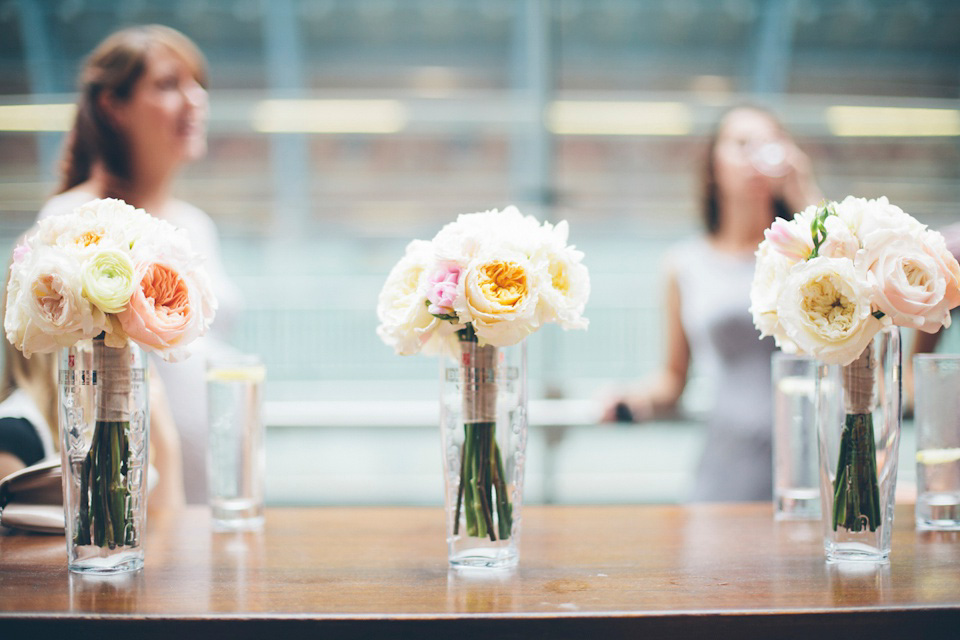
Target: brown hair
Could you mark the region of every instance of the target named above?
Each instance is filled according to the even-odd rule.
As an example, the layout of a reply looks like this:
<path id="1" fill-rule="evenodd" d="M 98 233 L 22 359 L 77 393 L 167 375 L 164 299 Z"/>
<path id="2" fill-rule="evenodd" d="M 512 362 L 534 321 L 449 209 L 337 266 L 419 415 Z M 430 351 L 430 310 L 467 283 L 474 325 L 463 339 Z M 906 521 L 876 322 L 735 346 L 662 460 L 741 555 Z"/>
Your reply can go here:
<path id="1" fill-rule="evenodd" d="M 782 125 L 772 112 L 760 106 L 749 104 L 743 104 L 729 108 L 723 113 L 714 126 L 710 136 L 703 165 L 702 184 L 702 212 L 706 229 L 709 235 L 715 235 L 719 229 L 721 216 L 719 197 L 719 186 L 716 179 L 715 158 L 715 151 L 725 121 L 733 113 L 739 111 L 753 111 L 767 116 L 783 131 Z M 790 218 L 792 214 L 786 202 L 781 197 L 773 198 L 771 209 L 771 222 L 777 218 Z"/>
<path id="2" fill-rule="evenodd" d="M 102 162 L 106 170 L 117 182 L 119 188 L 130 179 L 130 151 L 123 133 L 117 129 L 101 108 L 99 100 L 103 94 L 110 95 L 122 101 L 128 100 L 132 95 L 135 84 L 144 73 L 148 51 L 158 46 L 166 47 L 186 63 L 199 84 L 206 87 L 206 62 L 199 48 L 188 38 L 177 30 L 161 25 L 146 25 L 128 28 L 111 34 L 87 58 L 80 74 L 79 96 L 75 121 L 68 135 L 60 171 L 61 180 L 56 193 L 62 193 L 87 180 L 95 163 Z M 122 196 L 110 192 L 108 196 Z"/>

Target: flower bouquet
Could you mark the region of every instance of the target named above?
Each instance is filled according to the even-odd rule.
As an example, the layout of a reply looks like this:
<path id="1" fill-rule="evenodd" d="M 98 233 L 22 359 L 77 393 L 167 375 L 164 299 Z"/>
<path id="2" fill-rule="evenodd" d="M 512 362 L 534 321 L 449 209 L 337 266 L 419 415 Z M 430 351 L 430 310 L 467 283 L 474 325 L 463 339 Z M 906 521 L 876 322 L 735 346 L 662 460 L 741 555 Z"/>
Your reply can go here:
<path id="1" fill-rule="evenodd" d="M 450 356 L 459 363 L 459 374 L 451 372 L 459 384 L 459 407 L 463 430 L 460 447 L 447 447 L 451 553 L 463 527 L 468 538 L 488 538 L 491 543 L 513 538 L 518 517 L 511 491 L 511 456 L 502 451 L 504 441 L 497 434 L 499 383 L 506 378 L 501 349 L 517 344 L 545 323 L 555 322 L 565 329 L 585 329 L 588 321 L 582 316 L 590 291 L 589 273 L 582 263 L 583 254 L 567 244 L 568 224 L 543 224 L 511 207 L 504 210 L 462 215 L 441 229 L 431 241 L 414 240 L 388 277 L 378 299 L 379 336 L 400 355 L 422 352 Z M 525 409 L 520 410 L 520 418 L 525 421 Z"/>
<path id="2" fill-rule="evenodd" d="M 872 200 L 849 197 L 842 201 L 812 206 L 788 220 L 778 219 L 771 225 L 757 251 L 757 265 L 751 292 L 751 313 L 762 336 L 773 336 L 781 349 L 809 354 L 827 365 L 839 365 L 841 372 L 838 384 L 844 395 L 844 417 L 830 492 L 830 527 L 854 532 L 878 530 L 886 517 L 884 493 L 893 494 L 896 463 L 881 456 L 885 464 L 892 464 L 887 493 L 880 490 L 873 409 L 883 401 L 893 408 L 887 418 L 900 422 L 899 353 L 893 364 L 897 372 L 887 381 L 894 387 L 881 390 L 882 376 L 877 366 L 889 355 L 878 339 L 893 327 L 908 327 L 932 333 L 950 324 L 950 309 L 960 304 L 960 266 L 947 249 L 943 237 L 883 198 Z M 884 446 L 895 444 L 899 431 L 880 439 Z M 826 451 L 824 433 L 821 428 L 821 452 Z"/>
<path id="3" fill-rule="evenodd" d="M 8 284 L 4 324 L 7 339 L 26 356 L 63 350 L 60 371 L 62 447 L 65 497 L 71 569 L 86 570 L 82 557 L 107 557 L 113 549 L 139 546 L 141 503 L 148 417 L 143 357 L 133 343 L 172 361 L 187 356 L 187 346 L 209 328 L 217 306 L 199 256 L 193 252 L 184 232 L 119 200 L 105 199 L 89 202 L 69 214 L 48 218 L 15 249 Z M 94 568 L 108 571 L 110 562 L 98 562 Z"/>

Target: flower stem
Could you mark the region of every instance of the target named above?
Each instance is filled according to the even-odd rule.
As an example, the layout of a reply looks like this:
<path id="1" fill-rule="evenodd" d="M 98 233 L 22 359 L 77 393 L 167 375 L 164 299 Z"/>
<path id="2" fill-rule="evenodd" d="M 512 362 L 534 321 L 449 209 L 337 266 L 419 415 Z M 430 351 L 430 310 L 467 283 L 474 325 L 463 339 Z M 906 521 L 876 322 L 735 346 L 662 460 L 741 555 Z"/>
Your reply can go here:
<path id="1" fill-rule="evenodd" d="M 832 524 L 834 530 L 841 526 L 850 531 L 860 532 L 867 526 L 872 533 L 880 524 L 881 516 L 872 413 L 865 414 L 847 414 L 841 434 L 840 452 L 834 484 L 834 496 Z"/>
<path id="2" fill-rule="evenodd" d="M 463 353 L 461 359 L 461 380 L 463 397 L 464 440 L 461 458 L 460 476 L 453 534 L 458 534 L 461 509 L 464 513 L 467 536 L 485 538 L 495 541 L 509 538 L 512 527 L 512 506 L 509 499 L 501 455 L 496 440 L 496 346 L 479 346 L 477 336 L 470 324 L 458 333 Z"/>

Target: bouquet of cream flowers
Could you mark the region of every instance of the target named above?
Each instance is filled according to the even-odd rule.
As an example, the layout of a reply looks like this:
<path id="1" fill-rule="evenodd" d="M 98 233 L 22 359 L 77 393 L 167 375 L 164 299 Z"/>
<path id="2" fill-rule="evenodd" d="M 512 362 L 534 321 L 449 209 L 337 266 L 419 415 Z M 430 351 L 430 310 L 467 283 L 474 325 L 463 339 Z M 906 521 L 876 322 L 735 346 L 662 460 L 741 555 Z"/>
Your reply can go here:
<path id="1" fill-rule="evenodd" d="M 568 226 L 566 221 L 553 225 L 522 214 L 513 206 L 504 210 L 460 215 L 457 220 L 443 227 L 431 241 L 414 240 L 407 247 L 405 255 L 391 271 L 380 294 L 377 309 L 380 324 L 377 331 L 382 340 L 402 356 L 421 352 L 453 356 L 465 367 L 472 367 L 464 379 L 481 381 L 477 390 L 464 397 L 465 449 L 461 472 L 455 528 L 459 523 L 460 506 L 466 511 L 468 535 L 504 539 L 510 536 L 511 508 L 498 463 L 500 456 L 493 434 L 495 419 L 489 409 L 496 406 L 496 387 L 479 370 L 496 361 L 496 348 L 517 344 L 545 323 L 556 323 L 565 329 L 586 329 L 588 322 L 583 315 L 591 287 L 582 252 L 568 245 Z"/>
<path id="2" fill-rule="evenodd" d="M 83 463 L 82 510 L 76 532 L 76 543 L 111 547 L 124 545 L 126 486 L 120 481 L 129 451 L 127 392 L 131 385 L 129 345 L 131 341 L 171 361 L 187 356 L 189 343 L 206 332 L 212 321 L 217 305 L 200 257 L 192 249 L 184 232 L 117 199 L 91 200 L 69 214 L 43 219 L 23 243 L 16 247 L 8 281 L 4 326 L 7 339 L 27 357 L 34 353 L 49 353 L 91 339 L 93 364 L 100 371 L 94 432 L 93 443 Z"/>
<path id="3" fill-rule="evenodd" d="M 946 247 L 944 238 L 883 198 L 872 200 L 848 197 L 841 202 L 812 206 L 788 220 L 776 219 L 758 248 L 756 270 L 751 291 L 751 313 L 762 336 L 773 336 L 782 350 L 804 352 L 824 363 L 842 365 L 848 412 L 843 429 L 834 492 L 833 526 L 860 532 L 865 522 L 873 532 L 880 521 L 872 414 L 869 409 L 873 391 L 869 364 L 873 337 L 885 326 L 896 325 L 933 333 L 950 324 L 950 310 L 960 304 L 960 266 Z"/>

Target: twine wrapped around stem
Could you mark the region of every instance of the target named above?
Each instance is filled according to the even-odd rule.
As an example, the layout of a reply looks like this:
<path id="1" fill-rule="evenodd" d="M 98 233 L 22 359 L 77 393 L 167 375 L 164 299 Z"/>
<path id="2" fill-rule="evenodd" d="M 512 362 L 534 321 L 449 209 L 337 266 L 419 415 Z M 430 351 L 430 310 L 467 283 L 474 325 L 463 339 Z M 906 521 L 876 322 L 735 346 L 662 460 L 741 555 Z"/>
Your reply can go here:
<path id="1" fill-rule="evenodd" d="M 834 494 L 832 520 L 833 530 L 841 526 L 850 531 L 858 532 L 867 528 L 874 532 L 880 524 L 881 515 L 873 421 L 873 412 L 875 401 L 876 372 L 879 364 L 873 343 L 869 343 L 854 363 L 841 367 L 845 402 L 845 419 L 841 434 L 840 448 L 833 490 Z"/>
<path id="2" fill-rule="evenodd" d="M 74 538 L 75 544 L 114 548 L 125 546 L 131 523 L 127 508 L 129 493 L 126 476 L 128 469 L 129 445 L 128 432 L 131 409 L 132 371 L 132 355 L 129 346 L 114 348 L 105 346 L 103 334 L 93 340 L 93 357 L 96 391 L 96 419 L 92 441 L 82 465 L 79 512 Z"/>
<path id="3" fill-rule="evenodd" d="M 492 541 L 510 538 L 512 526 L 512 506 L 507 490 L 501 453 L 496 441 L 497 373 L 498 349 L 491 345 L 479 345 L 472 326 L 468 325 L 458 333 L 461 348 L 460 377 L 462 388 L 462 412 L 465 436 L 462 453 L 456 512 L 454 518 L 454 534 L 458 535 L 461 509 L 465 516 L 467 535 L 473 537 L 488 537 Z"/>

